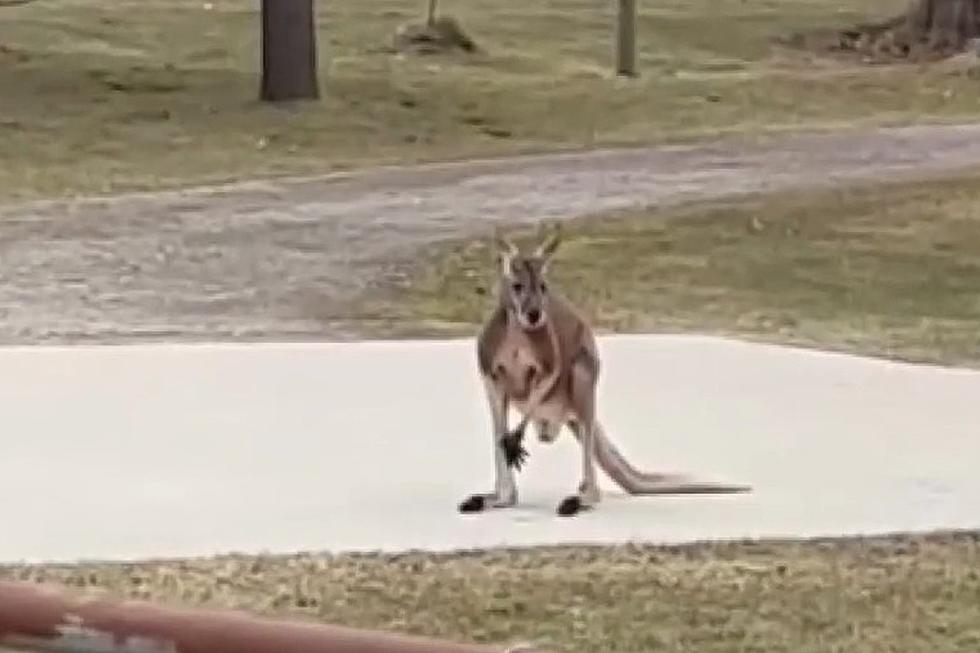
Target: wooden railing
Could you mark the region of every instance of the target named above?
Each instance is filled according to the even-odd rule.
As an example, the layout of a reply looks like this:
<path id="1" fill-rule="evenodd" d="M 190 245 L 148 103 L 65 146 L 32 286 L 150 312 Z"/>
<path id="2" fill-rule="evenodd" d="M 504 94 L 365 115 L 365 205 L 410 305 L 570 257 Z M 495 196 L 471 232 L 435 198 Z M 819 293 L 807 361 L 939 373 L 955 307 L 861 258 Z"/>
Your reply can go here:
<path id="1" fill-rule="evenodd" d="M 141 602 L 82 597 L 59 588 L 25 583 L 0 583 L 0 652 L 117 653 L 477 653 L 532 652 L 530 648 L 517 647 L 509 649 L 448 642 L 314 623 L 267 619 L 239 612 L 182 609 Z"/>

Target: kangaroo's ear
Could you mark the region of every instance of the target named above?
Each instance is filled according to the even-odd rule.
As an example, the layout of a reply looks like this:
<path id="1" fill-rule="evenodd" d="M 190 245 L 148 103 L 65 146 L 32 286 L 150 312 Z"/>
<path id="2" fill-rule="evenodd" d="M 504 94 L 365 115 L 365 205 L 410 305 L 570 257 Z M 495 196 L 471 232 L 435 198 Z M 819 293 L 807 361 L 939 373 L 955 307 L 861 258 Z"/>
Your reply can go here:
<path id="1" fill-rule="evenodd" d="M 510 266 L 511 260 L 519 254 L 519 248 L 510 240 L 504 236 L 499 228 L 494 230 L 493 238 L 495 249 L 495 259 L 503 274 L 510 274 Z"/>
<path id="2" fill-rule="evenodd" d="M 551 230 L 551 234 L 547 236 L 534 252 L 535 257 L 542 259 L 546 263 L 559 247 L 562 239 L 561 229 L 556 223 Z"/>

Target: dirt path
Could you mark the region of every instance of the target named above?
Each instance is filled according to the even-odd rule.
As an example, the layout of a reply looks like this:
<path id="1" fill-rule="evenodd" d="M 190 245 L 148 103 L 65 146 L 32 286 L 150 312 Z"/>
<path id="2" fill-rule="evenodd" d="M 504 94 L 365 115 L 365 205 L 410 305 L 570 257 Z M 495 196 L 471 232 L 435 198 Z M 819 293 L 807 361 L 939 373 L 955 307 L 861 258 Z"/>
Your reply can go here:
<path id="1" fill-rule="evenodd" d="M 421 246 L 443 239 L 487 234 L 492 223 L 561 218 L 624 207 L 865 178 L 921 177 L 980 163 L 980 126 L 941 126 L 784 136 L 756 146 L 738 142 L 538 156 L 515 159 L 368 171 L 350 175 L 72 201 L 50 201 L 0 207 L 0 344 L 129 340 L 344 339 L 357 334 L 344 326 L 347 303 L 391 275 Z"/>

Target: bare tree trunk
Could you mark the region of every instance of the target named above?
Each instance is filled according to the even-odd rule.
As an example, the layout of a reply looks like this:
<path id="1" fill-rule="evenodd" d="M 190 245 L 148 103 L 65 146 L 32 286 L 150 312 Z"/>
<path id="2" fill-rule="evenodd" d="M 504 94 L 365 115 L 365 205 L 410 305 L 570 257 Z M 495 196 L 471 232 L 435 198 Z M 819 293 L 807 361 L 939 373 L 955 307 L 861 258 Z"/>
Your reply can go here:
<path id="1" fill-rule="evenodd" d="M 962 50 L 971 40 L 980 36 L 980 0 L 912 0 L 903 20 L 891 20 L 875 25 L 862 26 L 858 31 L 859 42 L 876 54 L 886 54 L 899 57 L 904 56 L 912 58 L 932 58 L 946 56 Z"/>
<path id="2" fill-rule="evenodd" d="M 274 102 L 320 98 L 317 72 L 317 51 L 314 0 L 262 0 L 262 76 L 260 96 L 263 101 Z"/>
<path id="3" fill-rule="evenodd" d="M 619 76 L 633 77 L 637 75 L 636 60 L 636 34 L 637 0 L 618 0 L 618 6 L 616 48 L 617 54 L 616 71 Z"/>
<path id="4" fill-rule="evenodd" d="M 907 15 L 907 27 L 910 33 L 926 41 L 931 48 L 940 49 L 959 47 L 967 39 L 976 34 L 975 2 L 971 0 L 917 0 L 910 9 Z"/>
<path id="5" fill-rule="evenodd" d="M 438 0 L 429 0 L 428 6 L 427 21 L 427 25 L 431 27 L 435 25 L 437 10 Z"/>

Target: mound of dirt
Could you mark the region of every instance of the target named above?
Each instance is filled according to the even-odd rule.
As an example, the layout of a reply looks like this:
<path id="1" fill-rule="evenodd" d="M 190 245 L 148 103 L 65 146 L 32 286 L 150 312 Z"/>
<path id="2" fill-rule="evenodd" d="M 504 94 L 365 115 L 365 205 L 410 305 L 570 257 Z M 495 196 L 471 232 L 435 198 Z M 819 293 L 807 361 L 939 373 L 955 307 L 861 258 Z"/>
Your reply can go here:
<path id="1" fill-rule="evenodd" d="M 980 0 L 915 0 L 905 14 L 882 22 L 858 25 L 845 29 L 797 35 L 780 41 L 784 44 L 837 54 L 856 56 L 869 63 L 887 63 L 900 61 L 917 62 L 937 61 L 972 50 L 976 51 L 980 36 Z"/>
<path id="2" fill-rule="evenodd" d="M 432 54 L 449 53 L 456 51 L 475 52 L 477 48 L 476 44 L 465 32 L 457 20 L 451 17 L 440 17 L 431 23 L 415 24 L 406 24 L 398 28 L 394 38 L 394 47 L 399 52 L 417 54 Z"/>

